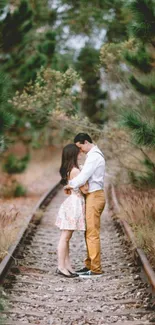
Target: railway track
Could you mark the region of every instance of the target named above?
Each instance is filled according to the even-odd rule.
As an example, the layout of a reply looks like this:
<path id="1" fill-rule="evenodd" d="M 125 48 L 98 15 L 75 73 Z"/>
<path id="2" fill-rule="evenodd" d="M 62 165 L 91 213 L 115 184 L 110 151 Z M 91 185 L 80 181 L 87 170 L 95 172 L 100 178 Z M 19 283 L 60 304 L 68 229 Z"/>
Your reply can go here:
<path id="1" fill-rule="evenodd" d="M 101 233 L 102 257 L 103 266 L 105 273 L 101 278 L 86 279 L 80 278 L 67 279 L 55 274 L 57 263 L 56 249 L 59 236 L 59 231 L 54 225 L 56 215 L 60 205 L 64 198 L 63 188 L 57 187 L 54 193 L 51 191 L 38 206 L 43 209 L 43 217 L 38 225 L 31 224 L 23 238 L 14 257 L 14 262 L 8 267 L 7 274 L 3 280 L 3 287 L 6 297 L 5 309 L 3 312 L 4 322 L 1 324 L 12 325 L 37 325 L 105 325 L 109 324 L 114 325 L 139 325 L 150 324 L 155 325 L 155 307 L 153 293 L 149 284 L 142 279 L 143 272 L 140 266 L 134 263 L 131 249 L 125 245 L 123 237 L 106 211 L 102 214 Z M 82 261 L 85 255 L 85 246 L 83 232 L 75 232 L 71 241 L 71 257 L 75 269 L 82 266 Z"/>

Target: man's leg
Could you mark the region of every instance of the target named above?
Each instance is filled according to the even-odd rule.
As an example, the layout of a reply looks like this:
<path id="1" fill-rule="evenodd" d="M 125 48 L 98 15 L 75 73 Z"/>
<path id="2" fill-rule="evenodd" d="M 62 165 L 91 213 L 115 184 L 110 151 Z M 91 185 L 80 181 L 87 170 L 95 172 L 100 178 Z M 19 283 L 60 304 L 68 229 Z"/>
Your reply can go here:
<path id="1" fill-rule="evenodd" d="M 85 238 L 86 248 L 86 252 L 87 256 L 85 260 L 85 265 L 88 270 L 92 269 L 91 268 L 91 259 L 90 259 L 88 247 L 87 242 L 87 234 L 85 231 Z"/>
<path id="2" fill-rule="evenodd" d="M 100 248 L 100 217 L 105 205 L 105 198 L 104 193 L 101 189 L 100 191 L 96 191 L 88 194 L 86 198 L 86 239 L 88 255 L 85 262 L 86 267 L 90 269 L 93 272 L 97 273 L 101 273 L 101 269 Z"/>

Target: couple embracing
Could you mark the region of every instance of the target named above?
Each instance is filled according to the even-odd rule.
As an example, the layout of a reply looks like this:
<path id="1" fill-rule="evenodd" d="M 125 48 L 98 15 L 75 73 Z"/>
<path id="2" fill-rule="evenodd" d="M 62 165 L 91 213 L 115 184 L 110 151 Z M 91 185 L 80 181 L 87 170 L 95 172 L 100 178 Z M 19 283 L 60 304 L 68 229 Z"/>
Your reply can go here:
<path id="1" fill-rule="evenodd" d="M 61 229 L 61 234 L 58 246 L 58 263 L 57 274 L 71 278 L 78 276 L 88 278 L 96 276 L 100 276 L 104 273 L 101 268 L 100 249 L 100 217 L 105 205 L 104 185 L 105 163 L 104 157 L 98 146 L 93 143 L 91 137 L 85 133 L 79 133 L 74 139 L 74 144 L 68 144 L 63 149 L 60 171 L 63 183 L 65 186 L 65 192 L 70 194 L 65 200 L 60 207 L 56 221 L 56 225 Z M 85 262 L 85 267 L 75 272 L 72 268 L 69 256 L 69 242 L 75 230 L 85 231 L 85 239 L 87 252 L 87 256 Z M 87 154 L 85 162 L 82 168 L 78 165 L 78 159 L 81 152 Z"/>

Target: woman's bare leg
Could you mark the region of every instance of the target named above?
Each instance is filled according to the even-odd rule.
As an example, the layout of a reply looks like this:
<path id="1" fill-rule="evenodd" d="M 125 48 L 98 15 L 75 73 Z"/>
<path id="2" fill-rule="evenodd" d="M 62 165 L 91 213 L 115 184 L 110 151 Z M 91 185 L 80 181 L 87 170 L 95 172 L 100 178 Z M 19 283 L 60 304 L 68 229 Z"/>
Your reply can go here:
<path id="1" fill-rule="evenodd" d="M 70 262 L 69 251 L 69 240 L 67 244 L 67 249 L 65 262 L 65 266 L 67 270 L 73 273 L 74 273 L 74 271 L 72 267 Z M 73 232 L 73 230 L 71 235 L 72 237 Z"/>
<path id="2" fill-rule="evenodd" d="M 67 268 L 66 267 L 66 263 L 65 265 L 66 258 L 68 254 L 69 241 L 72 235 L 72 231 L 70 230 L 62 230 L 58 246 L 58 269 L 65 274 L 68 275 L 70 274 Z"/>

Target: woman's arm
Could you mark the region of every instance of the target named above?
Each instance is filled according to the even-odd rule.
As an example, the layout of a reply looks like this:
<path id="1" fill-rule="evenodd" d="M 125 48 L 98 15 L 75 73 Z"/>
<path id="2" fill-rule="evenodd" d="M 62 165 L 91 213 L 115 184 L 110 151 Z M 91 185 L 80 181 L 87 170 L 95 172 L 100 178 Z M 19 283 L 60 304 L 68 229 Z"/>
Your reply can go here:
<path id="1" fill-rule="evenodd" d="M 69 180 L 70 180 L 76 177 L 77 176 L 79 176 L 77 175 L 81 172 L 80 171 L 79 169 L 74 167 L 71 171 L 69 176 Z M 72 194 L 71 193 L 71 188 L 67 189 L 67 185 L 68 186 L 67 184 L 64 188 L 64 192 L 68 195 Z"/>
<path id="2" fill-rule="evenodd" d="M 80 171 L 78 168 L 75 167 L 73 168 L 72 169 L 69 176 L 69 180 L 73 179 L 74 178 L 79 175 Z"/>

